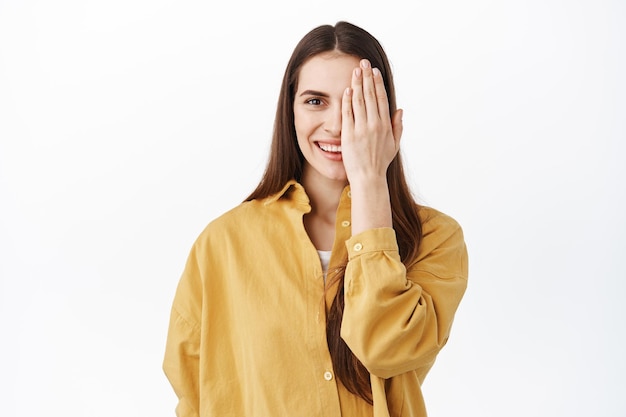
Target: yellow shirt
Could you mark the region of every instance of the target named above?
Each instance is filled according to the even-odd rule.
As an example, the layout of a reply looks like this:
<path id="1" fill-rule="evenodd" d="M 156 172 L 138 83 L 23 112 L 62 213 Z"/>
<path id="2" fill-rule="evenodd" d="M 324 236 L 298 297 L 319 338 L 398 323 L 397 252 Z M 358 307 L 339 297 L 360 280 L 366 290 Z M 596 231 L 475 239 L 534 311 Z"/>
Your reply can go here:
<path id="1" fill-rule="evenodd" d="M 320 259 L 303 226 L 302 216 L 311 210 L 308 197 L 300 184 L 292 181 L 273 197 L 243 203 L 210 223 L 197 239 L 191 251 L 174 298 L 163 368 L 179 399 L 177 416 L 297 417 L 426 416 L 420 387 L 437 354 L 447 341 L 454 315 L 467 285 L 467 254 L 461 228 L 453 219 L 430 208 L 421 207 L 419 213 L 423 226 L 423 237 L 417 261 L 407 269 L 400 260 L 394 229 L 388 228 L 372 229 L 351 237 L 349 186 L 344 189 L 337 212 L 336 235 L 330 262 L 330 271 L 348 257 L 345 278 L 345 307 L 342 325 L 342 338 L 371 373 L 374 406 L 347 391 L 335 377 L 326 339 L 325 316 L 338 288 L 325 288 Z"/>

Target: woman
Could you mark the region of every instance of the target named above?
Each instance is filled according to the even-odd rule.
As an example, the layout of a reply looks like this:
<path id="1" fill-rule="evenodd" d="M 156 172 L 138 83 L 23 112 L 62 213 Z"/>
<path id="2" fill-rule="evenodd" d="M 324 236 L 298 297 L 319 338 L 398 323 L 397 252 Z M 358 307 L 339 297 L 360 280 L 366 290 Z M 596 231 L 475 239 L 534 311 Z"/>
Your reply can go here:
<path id="1" fill-rule="evenodd" d="M 177 416 L 426 416 L 420 387 L 439 350 L 446 344 L 454 315 L 467 285 L 467 255 L 461 228 L 453 219 L 432 209 L 416 205 L 406 182 L 398 150 L 402 129 L 402 111 L 397 109 L 390 65 L 379 42 L 364 30 L 343 21 L 334 26 L 323 25 L 306 34 L 296 47 L 286 69 L 279 100 L 269 161 L 261 182 L 244 203 L 210 223 L 195 242 L 175 295 L 164 363 L 164 369 L 179 399 Z"/>

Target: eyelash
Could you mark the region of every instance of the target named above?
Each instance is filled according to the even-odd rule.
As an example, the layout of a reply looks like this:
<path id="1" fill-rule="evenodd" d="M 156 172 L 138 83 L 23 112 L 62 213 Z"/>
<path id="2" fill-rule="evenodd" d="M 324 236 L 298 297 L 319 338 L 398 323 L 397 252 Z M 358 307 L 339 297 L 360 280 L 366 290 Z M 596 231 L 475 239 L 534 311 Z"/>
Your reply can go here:
<path id="1" fill-rule="evenodd" d="M 309 99 L 308 99 L 304 102 L 307 104 L 315 106 L 318 106 L 322 104 L 322 100 L 318 98 L 311 98 Z M 315 101 L 317 103 L 312 103 Z"/>

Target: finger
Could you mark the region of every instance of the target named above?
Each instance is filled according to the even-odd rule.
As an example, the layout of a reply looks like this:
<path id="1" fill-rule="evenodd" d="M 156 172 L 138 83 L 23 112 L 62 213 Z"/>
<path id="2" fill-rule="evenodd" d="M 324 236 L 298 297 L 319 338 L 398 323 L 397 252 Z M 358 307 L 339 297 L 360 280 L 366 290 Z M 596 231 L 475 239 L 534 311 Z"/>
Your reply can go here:
<path id="1" fill-rule="evenodd" d="M 403 130 L 403 120 L 402 122 L 403 114 L 403 110 L 398 108 L 394 113 L 392 120 L 392 131 L 395 144 L 396 142 L 396 149 L 399 145 Z"/>
<path id="2" fill-rule="evenodd" d="M 352 106 L 352 98 L 353 92 L 351 88 L 346 88 L 343 95 L 342 100 L 342 132 L 341 130 L 342 141 L 343 143 L 344 138 L 352 137 L 354 129 L 354 116 Z"/>
<path id="3" fill-rule="evenodd" d="M 366 113 L 363 92 L 363 84 L 362 69 L 359 67 L 354 69 L 352 79 L 352 95 L 352 109 L 354 116 L 354 122 L 357 123 L 366 121 Z"/>
<path id="4" fill-rule="evenodd" d="M 363 92 L 366 114 L 369 121 L 374 121 L 379 119 L 379 115 L 377 99 L 377 91 L 374 82 L 373 73 L 370 62 L 366 59 L 361 59 L 360 64 L 362 71 L 362 76 Z"/>
<path id="5" fill-rule="evenodd" d="M 389 108 L 389 103 L 387 94 L 382 75 L 378 68 L 374 68 L 372 71 L 376 97 L 378 114 L 381 120 L 386 121 L 390 121 Z"/>

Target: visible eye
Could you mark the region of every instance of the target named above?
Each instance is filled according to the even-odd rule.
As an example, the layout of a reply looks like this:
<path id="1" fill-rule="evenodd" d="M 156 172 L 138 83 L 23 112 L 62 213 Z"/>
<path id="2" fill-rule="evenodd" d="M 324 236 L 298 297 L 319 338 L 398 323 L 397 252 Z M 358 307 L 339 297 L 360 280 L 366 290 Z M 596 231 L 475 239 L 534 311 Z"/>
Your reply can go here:
<path id="1" fill-rule="evenodd" d="M 307 100 L 306 99 L 306 104 L 308 104 L 312 105 L 317 106 L 322 104 L 322 101 L 318 98 L 311 98 Z"/>

